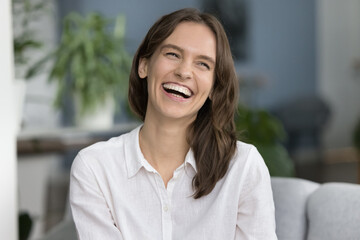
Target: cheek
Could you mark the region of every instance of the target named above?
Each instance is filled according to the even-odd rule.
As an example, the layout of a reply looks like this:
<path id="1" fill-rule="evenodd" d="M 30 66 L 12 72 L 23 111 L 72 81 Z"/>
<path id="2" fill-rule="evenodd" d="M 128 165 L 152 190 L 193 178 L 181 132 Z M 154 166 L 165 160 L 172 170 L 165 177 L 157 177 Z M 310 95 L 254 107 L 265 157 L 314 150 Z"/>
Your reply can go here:
<path id="1" fill-rule="evenodd" d="M 162 76 L 166 74 L 172 70 L 176 67 L 176 64 L 174 62 L 170 61 L 163 57 L 159 56 L 151 62 L 149 71 L 156 76 Z"/>
<path id="2" fill-rule="evenodd" d="M 158 72 L 156 68 L 157 67 L 152 64 L 149 64 L 148 70 L 147 72 L 148 76 L 147 74 L 147 80 L 149 92 L 156 82 L 157 76 L 157 72 Z"/>
<path id="3" fill-rule="evenodd" d="M 202 83 L 207 94 L 210 94 L 212 91 L 214 84 L 214 78 L 212 73 L 211 75 L 206 77 L 205 79 L 204 77 L 203 83 Z"/>

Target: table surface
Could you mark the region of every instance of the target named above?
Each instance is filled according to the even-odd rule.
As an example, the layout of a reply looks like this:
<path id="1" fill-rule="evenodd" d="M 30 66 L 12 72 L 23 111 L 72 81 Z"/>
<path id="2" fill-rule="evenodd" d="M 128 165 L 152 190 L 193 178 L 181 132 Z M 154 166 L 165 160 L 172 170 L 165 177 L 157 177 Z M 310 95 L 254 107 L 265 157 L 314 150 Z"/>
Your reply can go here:
<path id="1" fill-rule="evenodd" d="M 50 129 L 26 129 L 20 132 L 17 136 L 17 151 L 18 155 L 25 154 L 34 154 L 45 153 L 64 152 L 73 149 L 79 149 L 87 146 L 99 141 L 103 141 L 130 131 L 142 123 L 137 122 L 133 122 L 129 123 L 125 123 L 117 124 L 110 128 L 104 129 L 90 129 L 74 127 L 65 127 Z"/>

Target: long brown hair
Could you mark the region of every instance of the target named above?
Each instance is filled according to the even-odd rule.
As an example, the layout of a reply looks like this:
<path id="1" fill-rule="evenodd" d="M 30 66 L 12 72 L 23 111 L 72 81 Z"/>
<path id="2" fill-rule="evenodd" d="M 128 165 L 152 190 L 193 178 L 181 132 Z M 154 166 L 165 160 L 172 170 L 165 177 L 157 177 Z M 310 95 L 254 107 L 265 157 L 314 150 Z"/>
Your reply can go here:
<path id="1" fill-rule="evenodd" d="M 211 97 L 207 99 L 199 111 L 196 120 L 188 127 L 187 140 L 194 154 L 197 168 L 197 172 L 193 179 L 193 186 L 195 190 L 194 197 L 196 199 L 209 194 L 213 189 L 218 181 L 226 174 L 230 161 L 236 150 L 236 133 L 234 121 L 234 115 L 237 103 L 238 87 L 236 74 L 229 44 L 224 29 L 217 19 L 211 15 L 206 13 L 202 13 L 195 9 L 185 8 L 174 12 L 164 16 L 157 21 L 150 29 L 138 49 L 134 57 L 129 79 L 129 102 L 132 109 L 143 121 L 145 119 L 148 97 L 147 86 L 147 82 L 140 78 L 138 74 L 139 61 L 141 57 L 149 59 L 162 42 L 171 34 L 179 23 L 184 22 L 193 22 L 203 24 L 209 27 L 214 33 L 216 40 L 216 56 L 215 77 Z"/>

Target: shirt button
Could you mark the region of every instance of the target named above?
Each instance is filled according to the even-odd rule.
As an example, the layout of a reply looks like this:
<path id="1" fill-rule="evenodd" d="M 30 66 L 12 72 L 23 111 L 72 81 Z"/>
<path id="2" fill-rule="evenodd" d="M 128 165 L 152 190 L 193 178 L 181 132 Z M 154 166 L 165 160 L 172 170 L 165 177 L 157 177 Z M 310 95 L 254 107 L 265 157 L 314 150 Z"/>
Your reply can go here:
<path id="1" fill-rule="evenodd" d="M 167 205 L 166 204 L 163 208 L 164 211 L 167 212 L 169 210 Z"/>

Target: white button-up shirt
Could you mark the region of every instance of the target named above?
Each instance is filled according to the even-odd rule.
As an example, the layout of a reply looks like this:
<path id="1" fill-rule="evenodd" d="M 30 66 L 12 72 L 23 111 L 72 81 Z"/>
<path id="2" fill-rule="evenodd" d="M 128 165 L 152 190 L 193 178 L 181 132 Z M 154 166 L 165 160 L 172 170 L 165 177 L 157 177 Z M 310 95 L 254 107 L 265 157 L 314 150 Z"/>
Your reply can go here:
<path id="1" fill-rule="evenodd" d="M 97 143 L 80 151 L 73 163 L 71 171 L 70 196 L 71 209 L 76 226 L 79 239 L 90 239 L 161 240 L 203 240 L 258 239 L 271 240 L 276 239 L 275 230 L 274 206 L 269 174 L 262 158 L 254 146 L 237 141 L 237 151 L 230 163 L 229 169 L 224 177 L 218 181 L 211 193 L 198 199 L 193 198 L 192 180 L 197 171 L 194 157 L 191 150 L 187 153 L 184 163 L 174 171 L 173 176 L 166 188 L 160 175 L 145 159 L 140 149 L 139 142 L 139 134 L 140 126 L 129 133 L 113 138 L 106 142 Z"/>

